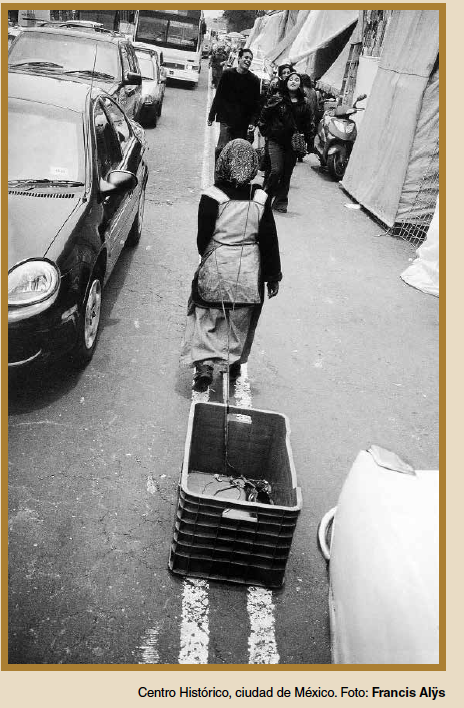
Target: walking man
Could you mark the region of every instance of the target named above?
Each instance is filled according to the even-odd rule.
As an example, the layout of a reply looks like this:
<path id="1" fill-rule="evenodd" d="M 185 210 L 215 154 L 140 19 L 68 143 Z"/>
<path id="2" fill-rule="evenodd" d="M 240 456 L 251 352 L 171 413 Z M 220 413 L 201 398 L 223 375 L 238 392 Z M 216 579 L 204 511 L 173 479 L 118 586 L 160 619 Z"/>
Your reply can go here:
<path id="1" fill-rule="evenodd" d="M 257 76 L 249 70 L 253 56 L 252 50 L 241 48 L 238 54 L 238 67 L 224 70 L 219 83 L 208 117 L 208 125 L 212 125 L 214 120 L 220 123 L 220 131 L 215 154 L 216 161 L 225 145 L 232 140 L 237 138 L 246 139 L 248 130 L 254 130 L 260 111 L 260 82 Z"/>

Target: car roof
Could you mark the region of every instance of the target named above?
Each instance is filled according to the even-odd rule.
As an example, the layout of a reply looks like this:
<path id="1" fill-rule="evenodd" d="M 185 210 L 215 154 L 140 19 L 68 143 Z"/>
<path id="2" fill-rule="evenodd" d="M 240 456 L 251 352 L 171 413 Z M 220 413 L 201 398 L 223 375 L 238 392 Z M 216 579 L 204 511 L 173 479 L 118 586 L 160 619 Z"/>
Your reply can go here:
<path id="1" fill-rule="evenodd" d="M 23 30 L 24 34 L 46 34 L 67 36 L 74 37 L 84 40 L 86 39 L 91 41 L 119 43 L 121 42 L 128 43 L 129 40 L 122 36 L 122 35 L 110 32 L 94 32 L 84 33 L 79 30 L 74 30 L 61 27 L 30 27 Z"/>
<path id="2" fill-rule="evenodd" d="M 95 96 L 100 94 L 105 95 L 103 90 L 75 80 L 71 77 L 56 76 L 52 77 L 11 71 L 8 75 L 8 96 L 12 98 L 50 105 L 83 113 L 87 97 L 90 92 Z"/>
<path id="3" fill-rule="evenodd" d="M 137 51 L 154 54 L 159 55 L 159 51 L 158 51 L 157 47 L 151 45 L 147 43 L 139 42 L 132 42 L 134 49 Z"/>

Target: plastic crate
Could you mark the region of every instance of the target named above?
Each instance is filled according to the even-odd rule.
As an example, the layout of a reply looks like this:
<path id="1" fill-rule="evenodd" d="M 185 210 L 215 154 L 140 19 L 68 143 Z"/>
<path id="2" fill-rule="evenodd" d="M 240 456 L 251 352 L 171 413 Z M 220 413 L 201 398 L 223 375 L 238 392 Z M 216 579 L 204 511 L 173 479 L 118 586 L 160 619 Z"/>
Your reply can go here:
<path id="1" fill-rule="evenodd" d="M 222 403 L 193 403 L 190 412 L 183 464 L 179 489 L 179 498 L 169 561 L 169 569 L 176 574 L 277 588 L 282 586 L 296 523 L 302 506 L 301 491 L 298 487 L 289 438 L 289 425 L 286 416 L 273 412 L 229 406 L 228 421 L 228 461 L 238 473 L 252 479 L 266 480 L 271 484 L 273 505 L 240 499 L 236 489 L 221 493 L 215 475 L 224 475 L 225 424 L 226 408 Z"/>

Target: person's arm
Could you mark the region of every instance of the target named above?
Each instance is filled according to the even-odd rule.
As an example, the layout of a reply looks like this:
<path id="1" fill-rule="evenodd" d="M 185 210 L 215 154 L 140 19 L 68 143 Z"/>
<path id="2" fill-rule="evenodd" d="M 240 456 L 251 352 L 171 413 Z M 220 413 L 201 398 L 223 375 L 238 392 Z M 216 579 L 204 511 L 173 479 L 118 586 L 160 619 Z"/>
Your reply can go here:
<path id="1" fill-rule="evenodd" d="M 273 213 L 271 207 L 271 201 L 268 197 L 260 223 L 258 233 L 258 237 L 261 259 L 261 265 L 263 281 L 268 283 L 268 292 L 269 298 L 277 294 L 279 281 L 282 279 L 281 266 L 277 231 Z"/>
<path id="2" fill-rule="evenodd" d="M 198 221 L 197 244 L 198 251 L 201 257 L 202 256 L 212 237 L 214 232 L 218 211 L 218 204 L 215 200 L 208 196 L 202 195 L 199 205 L 198 214 Z"/>
<path id="3" fill-rule="evenodd" d="M 218 108 L 221 103 L 224 90 L 224 86 L 227 85 L 227 72 L 224 72 L 220 78 L 212 104 L 209 112 L 207 121 L 210 126 L 217 116 Z"/>

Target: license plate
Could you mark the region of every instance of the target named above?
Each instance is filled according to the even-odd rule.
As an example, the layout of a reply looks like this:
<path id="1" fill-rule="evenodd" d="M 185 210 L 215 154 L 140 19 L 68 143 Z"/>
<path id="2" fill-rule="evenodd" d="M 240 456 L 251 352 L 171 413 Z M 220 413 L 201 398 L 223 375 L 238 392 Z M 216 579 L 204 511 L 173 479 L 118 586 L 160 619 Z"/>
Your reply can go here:
<path id="1" fill-rule="evenodd" d="M 173 75 L 174 73 L 173 69 L 172 71 L 171 69 L 169 72 L 170 75 Z"/>

